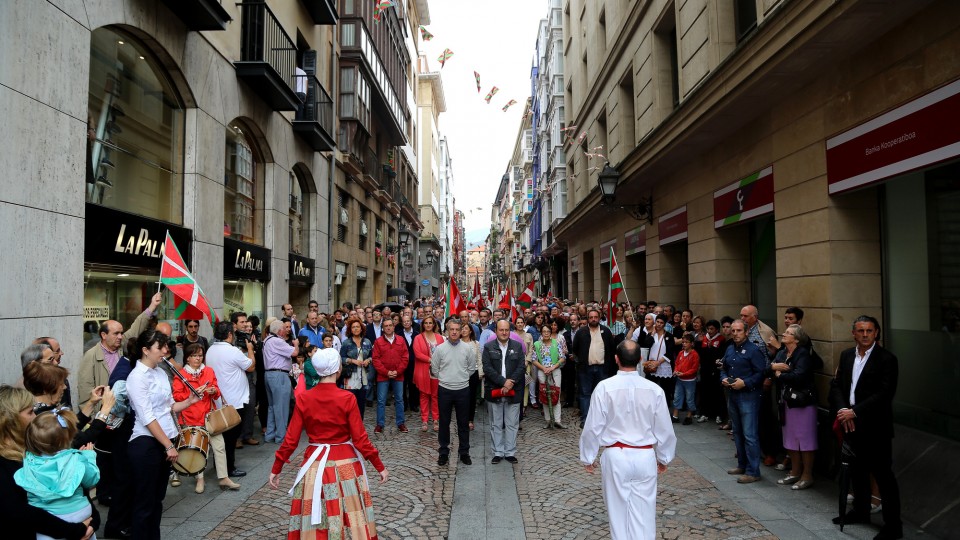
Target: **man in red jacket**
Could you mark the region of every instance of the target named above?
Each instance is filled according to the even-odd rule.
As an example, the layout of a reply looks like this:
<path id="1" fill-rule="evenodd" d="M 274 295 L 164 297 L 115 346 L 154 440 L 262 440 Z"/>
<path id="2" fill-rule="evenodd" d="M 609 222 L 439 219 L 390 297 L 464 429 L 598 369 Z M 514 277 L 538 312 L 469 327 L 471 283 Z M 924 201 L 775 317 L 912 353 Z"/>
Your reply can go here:
<path id="1" fill-rule="evenodd" d="M 406 340 L 395 334 L 394 321 L 388 317 L 382 320 L 381 335 L 374 343 L 372 358 L 377 377 L 376 391 L 377 395 L 377 425 L 374 433 L 382 433 L 385 422 L 385 407 L 388 392 L 392 390 L 395 398 L 395 414 L 398 431 L 405 433 L 409 431 L 405 424 L 404 412 L 403 389 L 404 372 L 409 360 L 408 350 Z"/>

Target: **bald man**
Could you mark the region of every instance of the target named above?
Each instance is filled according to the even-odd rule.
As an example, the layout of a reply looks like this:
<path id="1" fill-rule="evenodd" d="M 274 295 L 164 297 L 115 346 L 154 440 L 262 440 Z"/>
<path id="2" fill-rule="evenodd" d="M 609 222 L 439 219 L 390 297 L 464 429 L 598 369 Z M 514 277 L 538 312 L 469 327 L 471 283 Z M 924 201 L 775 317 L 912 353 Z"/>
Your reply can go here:
<path id="1" fill-rule="evenodd" d="M 182 344 L 176 343 L 172 340 L 172 326 L 167 322 L 159 322 L 156 326 L 156 331 L 166 335 L 169 339 L 167 347 L 167 351 L 164 355 L 178 371 L 182 368 L 183 362 L 182 354 L 183 356 Z M 157 366 L 164 371 L 171 383 L 175 375 L 169 366 L 164 361 Z"/>
<path id="2" fill-rule="evenodd" d="M 109 376 L 123 355 L 123 346 L 126 341 L 137 336 L 148 328 L 150 322 L 162 300 L 162 294 L 158 292 L 152 297 L 149 307 L 136 318 L 128 330 L 124 332 L 122 324 L 114 320 L 108 320 L 99 327 L 100 342 L 85 353 L 77 370 L 77 388 L 80 405 L 88 401 L 92 390 L 98 386 L 108 384 Z"/>

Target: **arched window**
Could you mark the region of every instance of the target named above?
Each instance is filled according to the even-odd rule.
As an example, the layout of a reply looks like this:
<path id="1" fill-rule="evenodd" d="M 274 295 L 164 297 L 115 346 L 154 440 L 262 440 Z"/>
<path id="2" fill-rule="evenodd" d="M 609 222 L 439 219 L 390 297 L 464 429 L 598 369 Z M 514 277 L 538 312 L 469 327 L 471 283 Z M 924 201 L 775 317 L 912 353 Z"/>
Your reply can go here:
<path id="1" fill-rule="evenodd" d="M 261 155 L 253 143 L 250 130 L 238 121 L 234 121 L 227 127 L 225 151 L 225 177 L 224 236 L 236 240 L 262 245 L 264 241 L 264 212 L 263 208 L 264 190 L 264 163 Z"/>
<path id="2" fill-rule="evenodd" d="M 290 206 L 289 211 L 289 252 L 306 257 L 310 257 L 309 234 L 311 226 L 310 207 L 310 198 L 311 194 L 309 174 L 302 165 L 297 165 L 289 175 Z"/>
<path id="3" fill-rule="evenodd" d="M 92 31 L 89 83 L 86 180 L 86 201 L 97 204 L 178 224 L 183 222 L 183 195 L 184 111 L 182 102 L 161 65 L 138 39 L 120 29 L 105 27 Z"/>

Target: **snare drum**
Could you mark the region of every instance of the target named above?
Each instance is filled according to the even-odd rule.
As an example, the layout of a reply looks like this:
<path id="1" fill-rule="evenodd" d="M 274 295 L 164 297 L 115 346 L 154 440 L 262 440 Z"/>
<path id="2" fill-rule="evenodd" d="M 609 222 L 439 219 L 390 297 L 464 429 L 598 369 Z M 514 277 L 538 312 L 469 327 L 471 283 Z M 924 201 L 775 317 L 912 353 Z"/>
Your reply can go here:
<path id="1" fill-rule="evenodd" d="M 206 430 L 201 427 L 192 426 L 181 429 L 180 438 L 177 448 L 178 457 L 173 467 L 178 473 L 189 476 L 196 476 L 202 474 L 206 467 L 210 436 Z"/>

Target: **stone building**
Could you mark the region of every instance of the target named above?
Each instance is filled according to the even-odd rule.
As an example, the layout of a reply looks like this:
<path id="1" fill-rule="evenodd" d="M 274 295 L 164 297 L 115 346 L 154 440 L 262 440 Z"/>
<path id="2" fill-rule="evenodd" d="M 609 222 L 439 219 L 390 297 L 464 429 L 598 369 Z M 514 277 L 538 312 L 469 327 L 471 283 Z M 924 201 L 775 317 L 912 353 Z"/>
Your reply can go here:
<path id="1" fill-rule="evenodd" d="M 109 318 L 130 324 L 156 291 L 165 235 L 169 233 L 221 318 L 238 309 L 262 316 L 276 315 L 288 299 L 303 313 L 310 298 L 328 308 L 329 199 L 335 144 L 333 99 L 337 88 L 338 10 L 332 1 L 271 0 L 242 2 L 129 0 L 12 0 L 0 3 L 0 30 L 5 40 L 0 52 L 0 102 L 4 111 L 2 165 L 4 189 L 0 191 L 0 251 L 3 255 L 0 320 L 11 356 L 40 334 L 58 337 L 66 354 L 64 366 L 76 368 L 85 342 L 98 339 L 97 326 Z M 0 366 L 0 380 L 13 381 L 20 375 L 15 361 Z M 169 293 L 158 318 L 176 321 Z"/>
<path id="2" fill-rule="evenodd" d="M 419 238 L 419 248 L 417 252 L 418 280 L 416 297 L 427 297 L 437 294 L 442 288 L 440 280 L 441 256 L 441 221 L 440 217 L 441 203 L 441 136 L 439 126 L 439 116 L 447 110 L 440 71 L 431 71 L 426 56 L 419 57 L 417 80 L 418 88 L 418 115 L 420 123 L 419 141 L 421 182 L 419 196 L 419 210 L 423 228 Z"/>
<path id="3" fill-rule="evenodd" d="M 884 344 L 900 355 L 901 367 L 894 412 L 900 425 L 894 453 L 915 468 L 903 478 L 906 517 L 946 537 L 956 521 L 924 482 L 938 474 L 941 458 L 913 459 L 931 448 L 956 449 L 960 431 L 957 402 L 960 296 L 954 284 L 959 270 L 957 252 L 960 133 L 955 127 L 960 104 L 960 4 L 948 1 L 890 1 L 744 0 L 715 2 L 658 0 L 646 2 L 565 0 L 563 11 L 567 121 L 579 127 L 566 142 L 568 215 L 555 229 L 556 240 L 567 248 L 569 297 L 605 298 L 609 271 L 609 246 L 614 246 L 629 298 L 686 306 L 706 316 L 736 315 L 744 303 L 758 304 L 762 320 L 779 328 L 785 308 L 798 305 L 806 311 L 804 326 L 827 364 L 818 380 L 822 396 L 841 350 L 851 346 L 851 322 L 864 312 L 882 320 Z M 598 176 L 619 180 L 615 194 L 602 204 Z M 601 148 L 611 169 L 596 169 L 587 155 Z"/>

